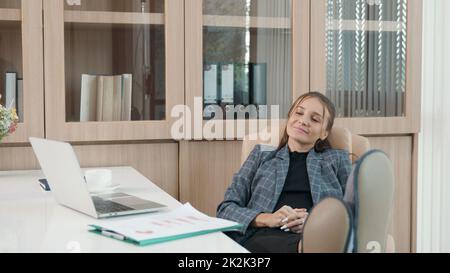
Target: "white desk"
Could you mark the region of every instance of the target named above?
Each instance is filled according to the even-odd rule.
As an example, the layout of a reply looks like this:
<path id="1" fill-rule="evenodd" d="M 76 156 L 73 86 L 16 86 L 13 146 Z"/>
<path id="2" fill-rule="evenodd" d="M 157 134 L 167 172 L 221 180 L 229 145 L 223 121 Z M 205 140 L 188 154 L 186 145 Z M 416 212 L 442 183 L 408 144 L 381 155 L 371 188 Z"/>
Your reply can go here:
<path id="1" fill-rule="evenodd" d="M 179 240 L 145 247 L 139 247 L 97 235 L 88 232 L 88 225 L 98 220 L 59 205 L 53 199 L 51 193 L 45 192 L 39 186 L 38 179 L 44 177 L 41 171 L 21 171 L 17 172 L 0 172 L 0 252 L 125 252 L 182 253 L 210 252 L 217 253 L 223 252 L 236 253 L 246 253 L 246 250 L 222 233 L 216 233 Z M 126 193 L 165 204 L 171 209 L 181 205 L 178 201 L 166 193 L 132 168 L 128 167 L 108 168 L 113 170 L 113 183 L 118 183 L 122 185 L 121 190 Z"/>

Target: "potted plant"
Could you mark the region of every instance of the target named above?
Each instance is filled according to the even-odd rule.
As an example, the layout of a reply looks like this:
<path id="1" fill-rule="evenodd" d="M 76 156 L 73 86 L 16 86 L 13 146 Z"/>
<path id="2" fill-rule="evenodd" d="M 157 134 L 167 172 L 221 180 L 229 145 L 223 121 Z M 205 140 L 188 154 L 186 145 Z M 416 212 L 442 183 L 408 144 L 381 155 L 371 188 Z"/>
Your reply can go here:
<path id="1" fill-rule="evenodd" d="M 17 115 L 16 110 L 15 108 L 7 108 L 0 104 L 0 144 L 2 140 L 2 139 L 7 136 L 13 133 L 14 133 L 17 128 L 19 119 Z"/>

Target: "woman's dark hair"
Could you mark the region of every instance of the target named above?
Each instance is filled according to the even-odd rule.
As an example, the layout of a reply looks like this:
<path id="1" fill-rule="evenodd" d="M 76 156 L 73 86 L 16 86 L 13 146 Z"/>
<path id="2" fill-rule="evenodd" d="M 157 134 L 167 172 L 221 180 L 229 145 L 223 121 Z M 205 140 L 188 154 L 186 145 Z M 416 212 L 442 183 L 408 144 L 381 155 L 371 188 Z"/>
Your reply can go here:
<path id="1" fill-rule="evenodd" d="M 326 96 L 321 93 L 317 92 L 311 92 L 301 96 L 294 102 L 289 111 L 288 116 L 288 120 L 298 106 L 300 104 L 307 99 L 316 98 L 320 101 L 324 108 L 323 113 L 324 118 L 325 116 L 325 109 L 328 111 L 329 115 L 326 128 L 326 132 L 330 133 L 332 128 L 333 128 L 336 112 L 334 105 Z M 319 153 L 331 148 L 331 146 L 327 137 L 325 140 L 318 139 L 314 146 L 315 151 Z M 287 133 L 287 124 L 284 130 L 284 132 L 279 144 L 278 149 L 282 149 L 288 143 L 289 137 Z"/>

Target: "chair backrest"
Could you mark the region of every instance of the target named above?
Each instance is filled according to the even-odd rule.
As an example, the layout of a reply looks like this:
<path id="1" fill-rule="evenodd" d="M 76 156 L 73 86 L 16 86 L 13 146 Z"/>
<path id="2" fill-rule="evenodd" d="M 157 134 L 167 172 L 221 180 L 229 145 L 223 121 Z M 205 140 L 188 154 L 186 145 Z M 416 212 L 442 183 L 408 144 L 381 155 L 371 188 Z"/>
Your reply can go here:
<path id="1" fill-rule="evenodd" d="M 367 138 L 357 135 L 351 134 L 349 130 L 345 128 L 339 127 L 334 127 L 331 132 L 328 138 L 333 149 L 343 149 L 349 151 L 352 162 L 354 162 L 366 152 L 370 149 L 370 144 Z M 273 146 L 273 144 L 268 141 L 264 141 L 258 138 L 258 135 L 249 135 L 244 138 L 241 155 L 241 164 L 245 161 L 250 153 L 254 148 L 258 144 L 265 144 Z M 280 140 L 285 128 L 282 125 L 279 129 L 280 135 Z"/>

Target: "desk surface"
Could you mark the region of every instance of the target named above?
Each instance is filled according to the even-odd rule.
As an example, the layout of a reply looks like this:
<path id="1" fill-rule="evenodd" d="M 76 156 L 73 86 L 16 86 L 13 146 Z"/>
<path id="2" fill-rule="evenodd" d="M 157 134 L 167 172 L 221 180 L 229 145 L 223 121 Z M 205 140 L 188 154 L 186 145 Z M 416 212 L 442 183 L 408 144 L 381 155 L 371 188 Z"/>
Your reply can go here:
<path id="1" fill-rule="evenodd" d="M 215 233 L 144 247 L 139 247 L 97 235 L 88 232 L 88 225 L 100 220 L 98 220 L 64 207 L 57 204 L 49 192 L 45 192 L 39 187 L 38 179 L 44 177 L 41 171 L 15 171 L 11 172 L 0 172 L 0 252 L 122 252 L 179 253 L 212 252 L 245 253 L 246 250 L 222 233 Z M 162 190 L 132 168 L 128 167 L 107 168 L 113 170 L 113 183 L 121 184 L 120 191 L 165 204 L 171 209 L 175 208 L 181 205 L 178 201 Z"/>

